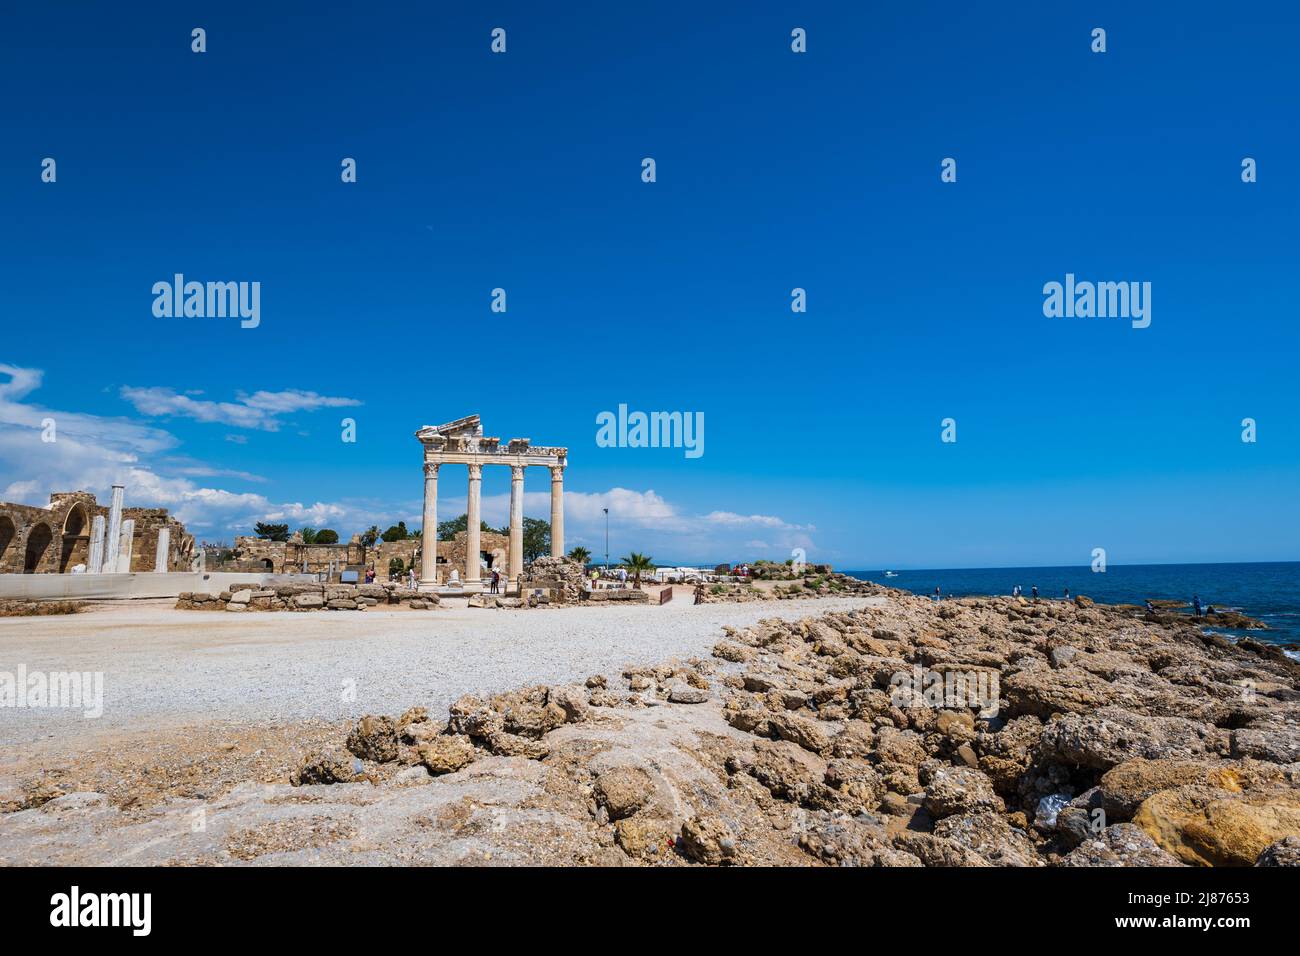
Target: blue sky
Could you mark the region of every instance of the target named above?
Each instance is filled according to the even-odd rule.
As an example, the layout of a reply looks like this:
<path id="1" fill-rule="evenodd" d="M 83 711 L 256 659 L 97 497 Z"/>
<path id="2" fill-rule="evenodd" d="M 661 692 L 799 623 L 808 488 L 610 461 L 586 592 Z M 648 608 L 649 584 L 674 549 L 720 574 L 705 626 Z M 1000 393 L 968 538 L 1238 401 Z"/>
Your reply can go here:
<path id="1" fill-rule="evenodd" d="M 263 517 L 351 532 L 420 516 L 419 427 L 480 412 L 488 434 L 569 446 L 567 542 L 604 552 L 601 507 L 610 506 L 614 556 L 636 548 L 668 562 L 786 558 L 794 547 L 844 568 L 1087 564 L 1096 546 L 1114 562 L 1297 559 L 1300 432 L 1296 425 L 1297 73 L 1291 44 L 1300 18 L 1292 5 L 1142 4 L 758 4 L 486 4 L 468 10 L 376 2 L 331 15 L 313 4 L 161 4 L 106 6 L 9 5 L 0 15 L 1 155 L 0 498 L 41 504 L 49 492 L 128 481 L 128 503 L 172 507 L 202 538 L 228 539 Z M 151 286 L 179 272 L 197 280 L 261 282 L 261 323 L 153 317 Z M 1042 286 L 1070 272 L 1082 279 L 1152 283 L 1152 322 L 1044 318 Z M 618 407 L 704 412 L 706 450 L 597 448 L 595 416 Z M 504 522 L 508 471 L 486 471 L 486 518 Z M 445 468 L 441 516 L 464 510 L 464 471 Z M 529 472 L 527 513 L 546 518 L 546 474 Z M 791 28 L 807 29 L 808 53 L 790 52 Z M 1259 182 L 1241 183 L 1242 157 L 1257 159 Z M 488 51 L 492 28 L 507 29 L 507 53 Z M 341 158 L 357 159 L 358 182 L 340 182 Z M 792 288 L 807 289 L 808 313 L 790 312 Z M 942 158 L 958 160 L 958 182 L 940 182 Z M 343 416 L 357 419 L 357 443 L 339 440 Z M 194 26 L 207 29 L 207 53 L 189 51 Z M 40 182 L 42 158 L 57 159 L 57 183 Z M 1090 31 L 1107 29 L 1107 53 L 1090 52 Z M 641 182 L 641 158 L 656 158 L 657 183 Z M 494 287 L 507 289 L 508 312 L 489 311 Z M 1242 418 L 1258 421 L 1258 442 L 1241 442 Z M 57 442 L 40 442 L 42 418 L 58 422 Z M 957 442 L 939 441 L 943 418 L 957 420 Z"/>

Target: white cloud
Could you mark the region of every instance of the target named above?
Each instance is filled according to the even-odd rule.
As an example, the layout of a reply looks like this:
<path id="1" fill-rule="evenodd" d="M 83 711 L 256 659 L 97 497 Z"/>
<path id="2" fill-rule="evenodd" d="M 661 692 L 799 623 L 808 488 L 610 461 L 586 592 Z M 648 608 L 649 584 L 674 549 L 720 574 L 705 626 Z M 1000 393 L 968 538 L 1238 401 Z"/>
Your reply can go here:
<path id="1" fill-rule="evenodd" d="M 159 417 L 182 417 L 208 423 L 218 423 L 242 428 L 276 431 L 282 426 L 278 416 L 304 411 L 360 405 L 358 399 L 324 396 L 312 391 L 288 390 L 278 392 L 258 391 L 251 394 L 237 393 L 237 402 L 221 402 L 191 397 L 202 392 L 180 393 L 173 389 L 159 386 L 149 387 L 124 386 L 120 390 L 121 397 L 132 404 L 141 414 Z"/>

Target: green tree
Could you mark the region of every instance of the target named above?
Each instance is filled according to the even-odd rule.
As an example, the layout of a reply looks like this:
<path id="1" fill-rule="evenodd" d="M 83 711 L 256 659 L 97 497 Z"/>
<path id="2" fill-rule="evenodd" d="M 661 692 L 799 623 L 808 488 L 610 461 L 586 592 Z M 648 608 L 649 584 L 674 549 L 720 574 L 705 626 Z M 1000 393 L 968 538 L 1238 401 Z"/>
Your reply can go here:
<path id="1" fill-rule="evenodd" d="M 437 526 L 438 541 L 452 541 L 457 533 L 467 531 L 468 523 L 467 514 L 463 514 L 456 518 L 441 522 Z M 491 528 L 486 522 L 480 521 L 480 531 L 492 533 L 498 530 Z"/>
<path id="2" fill-rule="evenodd" d="M 275 541 L 287 541 L 289 537 L 289 528 L 288 524 L 273 524 L 257 522 L 254 527 L 255 534 L 258 538 Z"/>
<path id="3" fill-rule="evenodd" d="M 299 533 L 302 538 L 304 544 L 311 544 L 318 543 L 318 532 L 314 529 L 310 527 L 304 527 L 299 529 Z"/>
<path id="4" fill-rule="evenodd" d="M 550 522 L 540 519 L 523 517 L 523 549 L 525 560 L 531 562 L 537 558 L 550 553 L 551 535 Z"/>
<path id="5" fill-rule="evenodd" d="M 621 559 L 622 564 L 633 573 L 634 587 L 639 590 L 641 575 L 654 570 L 655 566 L 651 557 L 633 551 L 631 554 Z"/>
<path id="6" fill-rule="evenodd" d="M 388 571 L 391 578 L 398 577 L 404 572 L 405 568 L 403 559 L 396 556 L 390 559 Z"/>
<path id="7" fill-rule="evenodd" d="M 319 544 L 337 544 L 339 540 L 338 533 L 332 529 L 322 529 L 314 533 L 314 543 Z"/>
<path id="8" fill-rule="evenodd" d="M 408 539 L 409 533 L 403 521 L 399 521 L 397 524 L 392 526 L 382 533 L 382 539 L 386 542 L 392 542 L 404 540 Z"/>
<path id="9" fill-rule="evenodd" d="M 376 525 L 372 525 L 367 531 L 362 534 L 362 542 L 366 548 L 373 548 L 380 535 L 380 531 Z"/>
<path id="10" fill-rule="evenodd" d="M 569 553 L 568 557 L 585 566 L 589 562 L 591 555 L 589 550 L 580 546 L 575 546 Z"/>

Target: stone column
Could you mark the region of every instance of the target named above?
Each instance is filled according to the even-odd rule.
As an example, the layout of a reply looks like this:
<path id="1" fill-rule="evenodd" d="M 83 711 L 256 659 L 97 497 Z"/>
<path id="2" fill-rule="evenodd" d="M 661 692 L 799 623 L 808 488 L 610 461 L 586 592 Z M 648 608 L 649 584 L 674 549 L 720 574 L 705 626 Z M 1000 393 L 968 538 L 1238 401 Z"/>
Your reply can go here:
<path id="1" fill-rule="evenodd" d="M 467 466 L 469 475 L 467 513 L 467 543 L 465 577 L 465 586 L 478 586 L 481 582 L 480 568 L 481 526 L 480 496 L 482 464 L 470 464 Z"/>
<path id="2" fill-rule="evenodd" d="M 551 466 L 551 557 L 562 557 L 564 553 L 563 477 L 563 466 Z"/>
<path id="3" fill-rule="evenodd" d="M 95 515 L 92 521 L 87 567 L 88 573 L 97 574 L 104 572 L 104 557 L 106 524 L 104 515 Z"/>
<path id="4" fill-rule="evenodd" d="M 108 573 L 116 573 L 117 569 L 120 541 L 124 486 L 119 484 L 113 484 L 109 518 L 104 550 L 104 571 Z"/>
<path id="5" fill-rule="evenodd" d="M 169 560 L 170 528 L 164 527 L 158 531 L 154 573 L 163 573 L 169 571 Z"/>
<path id="6" fill-rule="evenodd" d="M 439 462 L 424 462 L 424 492 L 422 536 L 422 545 L 419 586 L 421 590 L 430 590 L 437 585 L 437 487 Z M 377 576 L 381 569 L 376 568 Z"/>
<path id="7" fill-rule="evenodd" d="M 523 570 L 523 506 L 525 465 L 511 465 L 511 474 L 510 522 L 509 527 L 509 557 L 508 580 L 511 585 L 517 587 Z"/>
<path id="8" fill-rule="evenodd" d="M 134 524 L 134 519 L 122 520 L 119 541 L 117 547 L 116 569 L 117 573 L 129 573 L 131 569 L 131 562 L 133 546 Z"/>

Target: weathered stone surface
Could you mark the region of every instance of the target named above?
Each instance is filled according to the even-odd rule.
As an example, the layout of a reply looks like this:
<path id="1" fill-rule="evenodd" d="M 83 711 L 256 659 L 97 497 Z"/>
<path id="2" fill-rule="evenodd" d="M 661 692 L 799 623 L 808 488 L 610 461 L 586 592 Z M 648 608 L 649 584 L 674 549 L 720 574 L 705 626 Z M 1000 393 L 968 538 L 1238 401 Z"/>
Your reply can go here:
<path id="1" fill-rule="evenodd" d="M 646 771 L 638 767 L 617 767 L 600 774 L 595 783 L 593 793 L 598 805 L 605 809 L 610 820 L 619 820 L 634 814 L 647 804 L 654 795 L 654 782 Z"/>
<path id="2" fill-rule="evenodd" d="M 349 751 L 360 758 L 377 762 L 388 762 L 396 759 L 398 754 L 397 725 L 391 717 L 367 715 L 361 718 L 354 726 L 346 741 L 346 746 Z"/>
<path id="3" fill-rule="evenodd" d="M 926 787 L 924 805 L 928 812 L 937 819 L 956 814 L 968 815 L 984 811 L 1002 812 L 1006 808 L 1003 800 L 994 791 L 988 777 L 982 772 L 965 767 L 941 765 L 926 765 L 921 774 Z"/>
<path id="4" fill-rule="evenodd" d="M 1085 866 L 1124 867 L 1162 867 L 1183 865 L 1180 861 L 1163 850 L 1140 828 L 1130 823 L 1120 823 L 1105 828 L 1098 837 L 1086 840 L 1060 860 L 1062 866 L 1077 867 Z"/>
<path id="5" fill-rule="evenodd" d="M 1136 758 L 1189 758 L 1216 753 L 1227 746 L 1225 736 L 1219 729 L 1201 722 L 1177 717 L 1158 717 L 1107 706 L 1086 714 L 1068 714 L 1051 721 L 1044 727 L 1039 748 L 1054 759 L 1072 764 L 1105 770 L 1125 760 Z"/>
<path id="6" fill-rule="evenodd" d="M 421 761 L 431 774 L 438 775 L 456 772 L 471 764 L 477 757 L 477 752 L 469 738 L 461 735 L 443 735 L 434 739 L 431 743 L 423 745 L 418 749 Z"/>
<path id="7" fill-rule="evenodd" d="M 1255 866 L 1268 867 L 1300 867 L 1300 835 L 1292 835 L 1284 838 L 1266 848 L 1257 859 Z"/>
<path id="8" fill-rule="evenodd" d="M 715 816 L 693 816 L 682 825 L 677 845 L 679 850 L 688 858 L 707 865 L 720 865 L 734 860 L 737 854 L 736 837 L 725 821 Z"/>
<path id="9" fill-rule="evenodd" d="M 310 753 L 304 759 L 297 770 L 291 776 L 291 783 L 295 786 L 319 784 L 331 784 L 352 782 L 361 772 L 360 760 L 341 747 L 334 747 Z"/>
<path id="10" fill-rule="evenodd" d="M 1300 834 L 1300 791 L 1287 787 L 1265 787 L 1251 792 L 1235 793 L 1218 788 L 1192 785 L 1158 792 L 1143 802 L 1132 820 L 1165 850 L 1187 863 L 1217 866 L 1251 866 L 1268 846 L 1291 835 Z"/>

